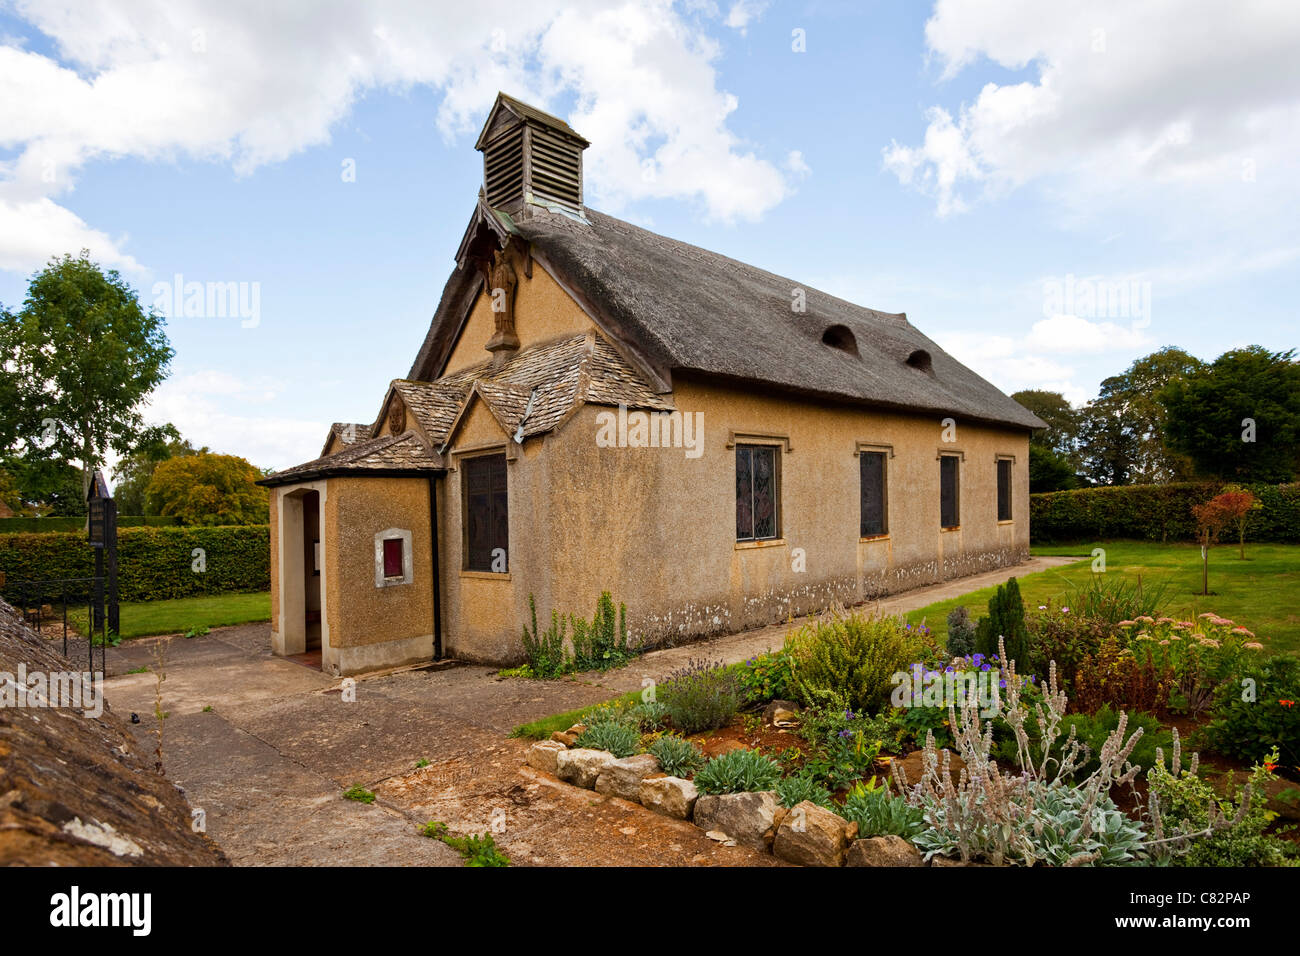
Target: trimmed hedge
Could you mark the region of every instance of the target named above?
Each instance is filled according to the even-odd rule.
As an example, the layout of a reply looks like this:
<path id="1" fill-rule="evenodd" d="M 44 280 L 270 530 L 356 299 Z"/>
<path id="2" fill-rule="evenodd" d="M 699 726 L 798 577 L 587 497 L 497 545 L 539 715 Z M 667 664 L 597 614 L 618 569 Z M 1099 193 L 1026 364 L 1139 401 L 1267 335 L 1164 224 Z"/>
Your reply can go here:
<path id="1" fill-rule="evenodd" d="M 0 518 L 0 534 L 25 532 L 38 533 L 63 532 L 84 532 L 86 517 L 83 515 L 67 517 L 20 517 Z M 180 525 L 180 519 L 175 516 L 127 516 L 119 515 L 117 519 L 118 527 L 151 526 L 168 527 Z"/>
<path id="2" fill-rule="evenodd" d="M 132 527 L 118 529 L 118 580 L 120 601 L 146 601 L 224 593 L 267 591 L 270 586 L 269 525 L 200 527 Z M 94 571 L 94 555 L 83 533 L 0 534 L 0 569 L 9 581 L 90 577 Z M 207 569 L 200 574 L 192 570 L 194 548 L 204 549 Z"/>
<path id="3" fill-rule="evenodd" d="M 1225 484 L 1221 482 L 1192 482 L 1157 485 L 1139 485 L 1091 488 L 1031 495 L 1030 516 L 1031 541 L 1041 543 L 1112 539 L 1157 540 L 1163 542 L 1196 540 L 1196 522 L 1191 508 L 1216 496 Z M 1300 483 L 1278 485 L 1246 484 L 1264 506 L 1252 513 L 1247 526 L 1248 541 L 1291 543 L 1300 542 Z"/>

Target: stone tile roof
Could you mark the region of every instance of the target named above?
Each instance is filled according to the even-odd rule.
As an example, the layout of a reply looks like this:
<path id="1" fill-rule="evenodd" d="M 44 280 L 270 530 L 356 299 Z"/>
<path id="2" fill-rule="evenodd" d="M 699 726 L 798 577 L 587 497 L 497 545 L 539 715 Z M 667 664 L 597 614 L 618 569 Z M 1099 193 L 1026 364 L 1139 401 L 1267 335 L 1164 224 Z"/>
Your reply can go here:
<path id="1" fill-rule="evenodd" d="M 156 757 L 133 736 L 126 722 L 105 704 L 102 714 L 93 717 L 94 708 L 15 706 L 0 710 L 0 866 L 112 866 L 135 865 L 199 866 L 225 865 L 228 860 L 212 840 L 191 830 L 191 809 L 181 789 L 155 769 Z M 50 643 L 32 630 L 12 607 L 0 599 L 0 679 L 16 681 L 21 664 L 30 675 L 85 671 L 87 660 L 71 661 L 56 653 Z"/>
<path id="2" fill-rule="evenodd" d="M 279 485 L 345 473 L 363 474 L 420 473 L 438 470 L 445 466 L 439 450 L 444 445 L 473 398 L 480 399 L 508 435 L 525 439 L 556 429 L 579 405 L 626 406 L 633 409 L 672 410 L 671 403 L 653 391 L 611 344 L 595 333 L 562 337 L 521 350 L 498 367 L 488 360 L 431 382 L 396 380 L 389 387 L 400 397 L 415 420 L 400 436 L 389 435 L 358 441 L 334 453 L 273 474 L 259 483 Z M 365 427 L 368 434 L 380 430 L 381 420 Z M 426 440 L 411 426 L 418 425 Z"/>
<path id="3" fill-rule="evenodd" d="M 433 473 L 443 467 L 442 457 L 429 447 L 415 430 L 409 429 L 398 435 L 385 435 L 357 442 L 336 452 L 273 474 L 257 483 L 272 486 L 312 480 L 337 474 L 381 475 Z"/>
<path id="4" fill-rule="evenodd" d="M 331 424 L 329 434 L 321 451 L 322 456 L 326 454 L 332 439 L 337 437 L 340 443 L 345 446 L 371 438 L 371 426 L 359 423 L 346 423 L 336 422 Z"/>

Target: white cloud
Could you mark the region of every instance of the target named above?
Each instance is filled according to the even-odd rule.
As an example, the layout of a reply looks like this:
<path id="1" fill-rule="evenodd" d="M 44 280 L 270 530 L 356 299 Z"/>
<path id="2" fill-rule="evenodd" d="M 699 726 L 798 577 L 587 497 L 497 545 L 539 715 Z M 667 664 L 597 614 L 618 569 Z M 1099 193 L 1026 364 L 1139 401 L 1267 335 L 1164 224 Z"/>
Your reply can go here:
<path id="1" fill-rule="evenodd" d="M 93 258 L 107 266 L 138 273 L 143 269 L 134 258 L 120 250 L 121 242 L 91 227 L 69 210 L 47 198 L 13 202 L 0 197 L 0 269 L 28 272 L 44 264 L 50 256 L 67 252 L 75 255 L 83 249 L 89 249 Z"/>
<path id="2" fill-rule="evenodd" d="M 1042 389 L 1061 392 L 1072 404 L 1079 405 L 1091 398 L 1093 393 L 1076 383 L 1077 371 L 1072 365 L 1063 364 L 1059 356 L 1045 356 L 1027 348 L 1023 340 L 980 332 L 946 331 L 935 334 L 935 341 L 955 358 L 1008 394 L 1023 389 Z"/>
<path id="3" fill-rule="evenodd" d="M 291 5 L 203 0 L 105 0 L 91 5 L 17 0 L 15 13 L 51 39 L 57 56 L 45 56 L 10 38 L 0 42 L 0 149 L 15 150 L 16 158 L 0 166 L 0 216 L 28 235 L 0 243 L 0 267 L 28 269 L 73 243 L 92 246 L 106 260 L 133 264 L 119 241 L 110 239 L 52 201 L 74 188 L 77 171 L 89 161 L 129 156 L 160 162 L 185 157 L 227 162 L 241 175 L 329 140 L 332 129 L 366 92 L 426 85 L 444 94 L 437 121 L 448 137 L 476 129 L 498 88 L 511 91 L 546 108 L 573 98 L 578 105 L 569 118 L 592 142 L 585 171 L 592 199 L 617 206 L 651 197 L 695 201 L 712 220 L 756 219 L 790 193 L 784 173 L 732 134 L 726 124 L 739 102 L 719 87 L 714 62 L 719 52 L 700 17 L 717 16 L 717 10 L 680 11 L 666 0 L 611 6 L 598 0 L 574 0 L 564 6 L 492 0 L 456 7 L 405 0 L 319 3 L 304 11 Z M 761 9 L 741 2 L 729 10 L 727 24 L 742 29 Z"/>
<path id="4" fill-rule="evenodd" d="M 729 9 L 725 22 L 726 26 L 738 30 L 744 35 L 751 21 L 758 19 L 767 8 L 768 4 L 765 0 L 736 0 Z"/>
<path id="5" fill-rule="evenodd" d="M 157 388 L 151 396 L 146 419 L 153 424 L 173 423 L 184 437 L 197 446 L 207 446 L 215 452 L 240 455 L 259 467 L 282 468 L 318 457 L 329 427 L 328 422 L 274 415 L 271 405 L 280 393 L 281 383 L 259 379 L 247 380 L 220 370 L 200 370 L 173 376 Z"/>
<path id="6" fill-rule="evenodd" d="M 1128 327 L 1109 321 L 1097 321 L 1074 315 L 1060 314 L 1034 322 L 1026 341 L 1027 347 L 1048 353 L 1091 354 L 1110 352 L 1123 352 L 1154 346 L 1155 340 L 1136 323 Z"/>
<path id="7" fill-rule="evenodd" d="M 1250 188 L 1257 181 L 1294 192 L 1300 144 L 1300 72 L 1293 67 L 1300 42 L 1300 5 L 1284 2 L 1224 4 L 1211 0 L 1159 0 L 1147 3 L 1109 0 L 1087 4 L 1027 4 L 1013 0 L 939 0 L 925 30 L 928 51 L 946 80 L 982 60 L 1034 75 L 1020 82 L 986 83 L 974 100 L 955 110 L 932 106 L 921 145 L 893 144 L 883 152 L 886 169 L 935 198 L 939 215 L 961 212 L 977 201 L 1036 180 L 1074 211 L 1084 213 L 1100 201 L 1144 201 L 1151 190 L 1172 211 L 1197 196 L 1202 216 L 1214 205 L 1231 210 L 1257 202 L 1260 210 L 1277 214 L 1277 194 Z"/>

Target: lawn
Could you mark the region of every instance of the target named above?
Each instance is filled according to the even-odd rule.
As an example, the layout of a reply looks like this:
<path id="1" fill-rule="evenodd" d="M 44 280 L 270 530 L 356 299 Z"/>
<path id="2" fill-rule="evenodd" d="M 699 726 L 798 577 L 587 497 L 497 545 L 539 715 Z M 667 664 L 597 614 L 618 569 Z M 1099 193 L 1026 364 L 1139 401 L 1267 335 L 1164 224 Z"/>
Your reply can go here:
<path id="1" fill-rule="evenodd" d="M 120 607 L 120 637 L 133 638 L 152 635 L 182 633 L 196 627 L 208 628 L 270 620 L 270 592 L 256 592 L 218 595 L 157 601 L 122 603 Z M 87 612 L 83 609 L 78 612 L 70 611 L 69 620 L 80 631 L 85 632 Z"/>
<path id="2" fill-rule="evenodd" d="M 1164 585 L 1167 615 L 1188 619 L 1208 610 L 1229 618 L 1253 630 L 1269 651 L 1300 652 L 1300 545 L 1247 544 L 1245 561 L 1239 558 L 1236 546 L 1222 546 L 1211 549 L 1209 574 L 1210 596 L 1195 594 L 1201 587 L 1200 551 L 1197 545 L 1123 541 L 1084 544 L 1033 547 L 1034 555 L 1080 556 L 1078 563 L 1018 578 L 1023 598 L 1029 609 L 1050 602 L 1068 607 L 1074 587 L 1085 582 L 1092 573 L 1090 552 L 1097 546 L 1106 549 L 1106 574 L 1140 578 L 1144 587 Z M 946 635 L 948 613 L 959 605 L 966 605 L 974 616 L 987 615 L 987 603 L 995 589 L 987 588 L 921 608 L 906 615 L 910 623 L 924 622 L 941 638 Z"/>

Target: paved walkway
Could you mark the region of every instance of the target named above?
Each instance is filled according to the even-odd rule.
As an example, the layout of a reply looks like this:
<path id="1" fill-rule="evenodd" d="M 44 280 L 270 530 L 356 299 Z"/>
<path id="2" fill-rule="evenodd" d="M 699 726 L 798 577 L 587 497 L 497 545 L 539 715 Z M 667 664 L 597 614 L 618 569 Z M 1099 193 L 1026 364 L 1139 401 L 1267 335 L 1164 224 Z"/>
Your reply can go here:
<path id="1" fill-rule="evenodd" d="M 136 640 L 108 652 L 107 701 L 116 711 L 137 714 L 140 745 L 152 751 L 156 745 L 155 696 L 161 693 L 164 712 L 162 750 L 167 771 L 205 813 L 208 830 L 235 863 L 246 865 L 461 865 L 459 856 L 439 842 L 416 835 L 417 825 L 437 818 L 459 832 L 480 832 L 498 823 L 497 840 L 516 864 L 585 865 L 773 865 L 774 859 L 740 847 L 721 847 L 689 824 L 660 817 L 640 807 L 560 785 L 521 766 L 526 743 L 506 737 L 516 725 L 639 688 L 644 677 L 660 680 L 693 656 L 736 662 L 782 644 L 787 624 L 646 654 L 626 669 L 562 681 L 507 680 L 483 666 L 407 671 L 357 680 L 355 702 L 345 701 L 339 680 L 270 653 L 267 624 L 215 629 L 204 637 Z M 903 612 L 1071 560 L 1038 557 L 1027 564 L 902 594 L 879 603 L 883 612 Z M 341 791 L 358 783 L 378 794 L 371 805 L 341 800 Z M 158 646 L 165 647 L 161 685 L 153 672 L 130 674 L 130 670 L 154 666 Z"/>

